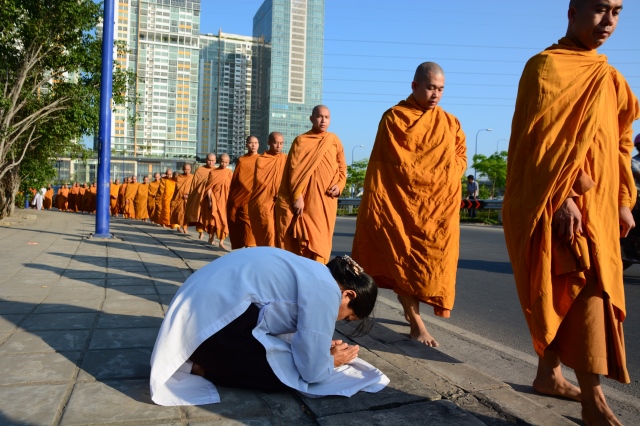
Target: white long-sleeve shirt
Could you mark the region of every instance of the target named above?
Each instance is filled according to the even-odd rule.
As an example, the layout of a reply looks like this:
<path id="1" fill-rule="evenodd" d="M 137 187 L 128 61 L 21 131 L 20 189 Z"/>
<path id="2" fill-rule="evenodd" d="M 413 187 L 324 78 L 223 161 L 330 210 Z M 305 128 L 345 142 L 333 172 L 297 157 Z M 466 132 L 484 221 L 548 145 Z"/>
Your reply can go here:
<path id="1" fill-rule="evenodd" d="M 253 331 L 254 337 L 265 347 L 269 364 L 276 375 L 285 385 L 305 393 L 326 395 L 327 388 L 313 385 L 328 382 L 335 372 L 330 348 L 341 298 L 341 291 L 327 266 L 276 248 L 260 247 L 233 251 L 199 270 L 188 279 L 174 297 L 160 330 L 151 359 L 151 391 L 153 401 L 162 405 L 206 404 L 220 401 L 215 387 L 205 379 L 189 374 L 190 364 L 188 359 L 201 343 L 241 315 L 253 303 L 261 308 L 257 326 Z M 387 377 L 369 365 L 374 373 L 354 388 L 352 383 L 341 391 L 332 394 L 352 394 L 360 390 L 378 391 L 388 383 Z M 362 389 L 373 384 L 378 386 L 374 389 Z"/>

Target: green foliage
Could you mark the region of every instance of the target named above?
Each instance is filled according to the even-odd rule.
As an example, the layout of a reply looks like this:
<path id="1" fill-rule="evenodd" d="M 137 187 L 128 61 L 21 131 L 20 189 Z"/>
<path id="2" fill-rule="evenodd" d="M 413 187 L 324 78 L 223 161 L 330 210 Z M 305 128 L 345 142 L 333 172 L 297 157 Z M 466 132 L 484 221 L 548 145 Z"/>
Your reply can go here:
<path id="1" fill-rule="evenodd" d="M 501 151 L 503 152 L 493 154 L 488 157 L 481 154 L 474 155 L 472 167 L 478 171 L 481 176 L 489 179 L 492 185 L 490 196 L 494 198 L 497 189 L 503 189 L 506 182 L 507 160 L 507 151 Z M 484 198 L 481 195 L 480 198 Z"/>
<path id="2" fill-rule="evenodd" d="M 351 197 L 351 191 L 352 185 L 354 188 L 354 195 L 357 195 L 362 189 L 364 185 L 364 181 L 367 168 L 368 164 L 368 159 L 363 159 L 361 160 L 355 161 L 350 165 L 347 166 L 347 182 L 341 196 L 347 198 Z"/>
<path id="3" fill-rule="evenodd" d="M 478 198 L 481 200 L 486 200 L 491 198 L 492 194 L 490 190 L 488 189 L 486 185 L 480 185 L 479 187 L 478 194 Z"/>

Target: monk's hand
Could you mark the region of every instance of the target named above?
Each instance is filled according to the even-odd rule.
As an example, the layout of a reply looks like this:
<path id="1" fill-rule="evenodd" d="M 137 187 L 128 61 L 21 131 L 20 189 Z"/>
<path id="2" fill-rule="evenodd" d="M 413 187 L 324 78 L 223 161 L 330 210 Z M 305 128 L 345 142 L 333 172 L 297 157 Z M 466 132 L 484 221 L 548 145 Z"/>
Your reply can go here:
<path id="1" fill-rule="evenodd" d="M 301 215 L 303 211 L 304 207 L 304 201 L 303 196 L 300 196 L 294 203 L 292 207 L 293 213 L 296 215 Z"/>
<path id="2" fill-rule="evenodd" d="M 570 241 L 576 233 L 582 233 L 582 214 L 572 198 L 567 198 L 553 216 L 552 223 L 558 237 L 567 241 Z"/>
<path id="3" fill-rule="evenodd" d="M 340 343 L 332 346 L 330 350 L 331 355 L 333 355 L 334 359 L 334 367 L 338 367 L 342 365 L 347 364 L 352 361 L 357 357 L 359 350 L 359 346 L 357 345 L 350 346 L 346 343 L 339 341 Z"/>
<path id="4" fill-rule="evenodd" d="M 620 207 L 619 210 L 620 234 L 620 238 L 626 238 L 631 230 L 635 227 L 635 222 L 633 216 L 629 207 Z"/>
<path id="5" fill-rule="evenodd" d="M 340 191 L 338 186 L 337 185 L 333 185 L 326 192 L 329 196 L 334 198 L 339 196 L 340 195 Z"/>

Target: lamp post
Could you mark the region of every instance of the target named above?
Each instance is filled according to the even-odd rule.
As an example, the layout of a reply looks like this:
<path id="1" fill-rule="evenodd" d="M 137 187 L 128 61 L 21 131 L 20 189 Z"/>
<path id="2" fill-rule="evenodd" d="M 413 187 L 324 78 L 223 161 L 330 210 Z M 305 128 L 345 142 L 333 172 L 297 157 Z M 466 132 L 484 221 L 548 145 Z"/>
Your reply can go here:
<path id="1" fill-rule="evenodd" d="M 490 132 L 493 130 L 491 128 L 487 128 L 485 129 L 481 129 L 476 133 L 475 142 L 475 147 L 474 158 L 477 154 L 477 149 L 478 135 L 481 131 L 485 131 Z M 474 166 L 474 181 L 478 179 L 476 179 L 477 172 Z"/>
<path id="2" fill-rule="evenodd" d="M 354 146 L 352 150 L 352 160 L 351 165 L 353 165 L 354 159 L 354 150 L 357 148 L 362 148 L 365 146 L 363 145 L 357 145 L 359 146 Z"/>
<path id="3" fill-rule="evenodd" d="M 504 139 L 499 139 L 496 143 L 496 153 L 499 153 L 499 142 L 502 141 L 507 141 L 508 143 L 508 140 L 503 138 Z"/>

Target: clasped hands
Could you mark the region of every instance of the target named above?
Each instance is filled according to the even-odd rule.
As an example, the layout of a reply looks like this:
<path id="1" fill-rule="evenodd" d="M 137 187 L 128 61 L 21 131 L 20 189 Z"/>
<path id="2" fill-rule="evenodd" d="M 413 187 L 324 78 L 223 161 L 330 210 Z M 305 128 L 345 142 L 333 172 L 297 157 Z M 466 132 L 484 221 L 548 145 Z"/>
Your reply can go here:
<path id="1" fill-rule="evenodd" d="M 346 343 L 341 340 L 333 340 L 330 350 L 331 355 L 333 355 L 334 359 L 334 367 L 338 367 L 342 365 L 347 364 L 352 361 L 357 357 L 359 350 L 359 346 L 357 345 L 350 346 Z"/>
<path id="2" fill-rule="evenodd" d="M 573 239 L 575 234 L 583 233 L 582 219 L 582 215 L 578 207 L 572 198 L 568 198 L 562 204 L 558 210 L 554 213 L 552 221 L 553 227 L 558 237 L 569 242 Z M 631 230 L 635 227 L 635 222 L 629 207 L 619 207 L 620 238 L 626 238 Z"/>

